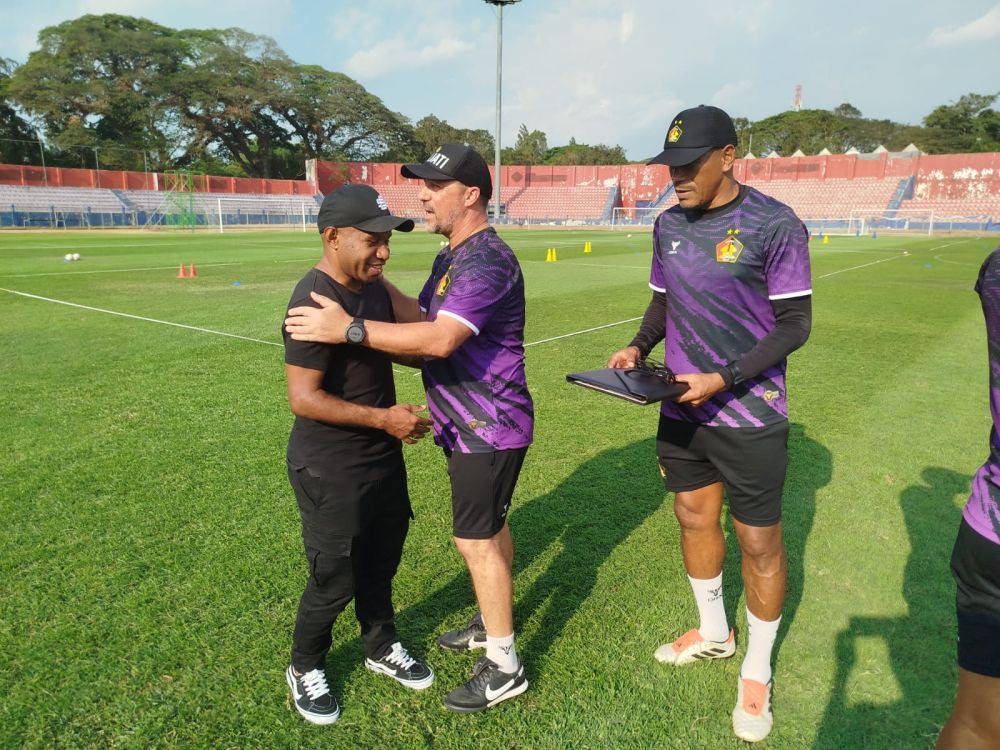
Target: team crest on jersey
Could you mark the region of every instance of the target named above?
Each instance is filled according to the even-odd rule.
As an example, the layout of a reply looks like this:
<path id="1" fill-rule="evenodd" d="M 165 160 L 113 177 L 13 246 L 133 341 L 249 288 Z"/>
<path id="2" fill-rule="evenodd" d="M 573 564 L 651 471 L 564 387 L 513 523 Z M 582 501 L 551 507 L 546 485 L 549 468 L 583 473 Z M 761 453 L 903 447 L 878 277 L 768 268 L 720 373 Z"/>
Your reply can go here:
<path id="1" fill-rule="evenodd" d="M 739 229 L 729 229 L 727 232 L 727 237 L 716 245 L 717 262 L 736 263 L 744 247 L 743 243 L 738 239 Z"/>
<path id="2" fill-rule="evenodd" d="M 763 397 L 766 402 L 770 402 L 780 397 L 781 393 L 777 390 L 764 390 Z"/>
<path id="3" fill-rule="evenodd" d="M 451 285 L 452 281 L 450 274 L 450 267 L 439 281 L 435 292 L 436 296 L 444 296 L 448 291 Z"/>
<path id="4" fill-rule="evenodd" d="M 479 420 L 473 419 L 467 423 L 468 427 L 473 430 L 477 430 L 487 426 L 487 423 Z"/>
<path id="5" fill-rule="evenodd" d="M 668 132 L 667 139 L 668 143 L 676 143 L 680 138 L 684 131 L 680 127 L 682 120 L 677 120 L 673 125 Z"/>

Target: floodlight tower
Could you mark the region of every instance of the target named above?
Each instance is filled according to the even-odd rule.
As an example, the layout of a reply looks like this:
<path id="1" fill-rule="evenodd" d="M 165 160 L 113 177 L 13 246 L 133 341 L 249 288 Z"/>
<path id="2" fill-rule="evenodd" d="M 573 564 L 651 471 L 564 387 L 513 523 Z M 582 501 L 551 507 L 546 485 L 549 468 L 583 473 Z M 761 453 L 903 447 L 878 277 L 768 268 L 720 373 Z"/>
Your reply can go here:
<path id="1" fill-rule="evenodd" d="M 498 224 L 500 216 L 501 172 L 501 109 L 502 59 L 502 35 L 503 13 L 504 6 L 513 4 L 521 0 L 483 0 L 488 4 L 497 6 L 497 55 L 496 78 L 496 117 L 495 140 L 495 159 L 493 207 L 494 213 L 494 224 Z"/>

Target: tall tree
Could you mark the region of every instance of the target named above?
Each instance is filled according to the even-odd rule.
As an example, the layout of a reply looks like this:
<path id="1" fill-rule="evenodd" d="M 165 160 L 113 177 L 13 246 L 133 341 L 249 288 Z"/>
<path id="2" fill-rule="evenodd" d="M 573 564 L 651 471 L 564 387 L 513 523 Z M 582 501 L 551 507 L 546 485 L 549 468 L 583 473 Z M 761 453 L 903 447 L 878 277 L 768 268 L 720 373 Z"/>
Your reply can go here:
<path id="1" fill-rule="evenodd" d="M 503 163 L 526 165 L 536 165 L 542 163 L 548 150 L 547 138 L 544 132 L 537 130 L 529 131 L 525 124 L 521 124 L 514 147 L 502 149 L 502 159 Z"/>
<path id="2" fill-rule="evenodd" d="M 839 104 L 833 111 L 833 114 L 840 117 L 851 118 L 862 118 L 862 112 L 857 108 L 847 102 Z"/>
<path id="3" fill-rule="evenodd" d="M 578 143 L 572 137 L 567 145 L 548 149 L 543 160 L 543 164 L 560 165 L 590 165 L 623 164 L 628 163 L 627 157 L 623 147 L 619 145 L 609 146 L 603 144 L 591 145 Z"/>
<path id="4" fill-rule="evenodd" d="M 1000 94 L 984 95 L 972 93 L 963 96 L 954 104 L 939 106 L 924 118 L 924 123 L 929 132 L 930 150 L 941 152 L 995 151 L 1000 150 L 1000 113 L 991 108 Z"/>
<path id="5" fill-rule="evenodd" d="M 414 127 L 414 139 L 419 148 L 419 154 L 418 159 L 423 159 L 432 154 L 437 147 L 444 143 L 462 143 L 471 147 L 479 153 L 487 162 L 492 163 L 495 153 L 495 142 L 493 137 L 486 129 L 464 129 L 455 127 L 433 115 L 427 115 L 416 123 Z"/>
<path id="6" fill-rule="evenodd" d="M 19 164 L 24 163 L 33 163 L 40 158 L 39 145 L 31 142 L 39 139 L 32 126 L 23 117 L 13 99 L 8 97 L 8 90 L 11 76 L 17 65 L 15 61 L 0 57 L 0 162 Z"/>
<path id="7" fill-rule="evenodd" d="M 41 30 L 38 49 L 30 54 L 26 63 L 14 71 L 8 93 L 32 114 L 38 117 L 50 142 L 56 149 L 75 150 L 81 163 L 92 166 L 94 149 L 100 149 L 103 167 L 142 168 L 144 152 L 153 155 L 154 164 L 168 163 L 174 138 L 166 111 L 169 92 L 164 85 L 181 66 L 185 56 L 173 30 L 146 20 L 111 14 L 102 16 L 88 15 Z"/>

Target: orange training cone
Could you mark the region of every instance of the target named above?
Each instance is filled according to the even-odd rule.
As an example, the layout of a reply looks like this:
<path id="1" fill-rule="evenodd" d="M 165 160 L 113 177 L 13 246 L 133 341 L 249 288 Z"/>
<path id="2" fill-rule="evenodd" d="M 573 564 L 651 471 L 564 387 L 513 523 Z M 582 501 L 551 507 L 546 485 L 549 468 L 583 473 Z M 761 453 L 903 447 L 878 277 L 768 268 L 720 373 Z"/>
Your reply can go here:
<path id="1" fill-rule="evenodd" d="M 189 274 L 189 278 L 192 278 L 197 277 L 197 272 L 194 264 L 192 263 L 190 266 Z"/>
<path id="2" fill-rule="evenodd" d="M 184 264 L 182 263 L 179 267 L 178 273 L 176 278 L 187 278 L 187 277 Z"/>

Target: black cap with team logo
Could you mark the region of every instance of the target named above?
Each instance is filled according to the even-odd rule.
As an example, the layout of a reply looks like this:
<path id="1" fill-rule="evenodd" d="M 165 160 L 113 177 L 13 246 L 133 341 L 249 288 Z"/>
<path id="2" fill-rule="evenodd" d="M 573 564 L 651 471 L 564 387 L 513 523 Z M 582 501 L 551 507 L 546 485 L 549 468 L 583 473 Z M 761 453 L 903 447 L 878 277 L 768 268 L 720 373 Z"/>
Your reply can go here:
<path id="1" fill-rule="evenodd" d="M 492 195 L 492 179 L 487 164 L 481 155 L 469 146 L 458 144 L 443 144 L 424 163 L 406 164 L 401 167 L 401 173 L 404 177 L 411 178 L 447 181 L 455 180 L 467 186 L 479 188 L 481 197 L 487 201 Z"/>
<path id="2" fill-rule="evenodd" d="M 370 186 L 362 184 L 345 184 L 327 195 L 323 201 L 318 214 L 317 223 L 320 233 L 330 227 L 352 227 L 368 232 L 385 232 L 393 230 L 408 232 L 414 228 L 413 220 L 392 215 L 384 198 Z"/>
<path id="3" fill-rule="evenodd" d="M 650 164 L 665 164 L 669 166 L 683 166 L 693 162 L 710 150 L 736 144 L 737 138 L 734 124 L 729 115 L 721 109 L 713 106 L 700 105 L 681 112 L 674 117 L 665 139 L 662 152 L 648 162 Z"/>

